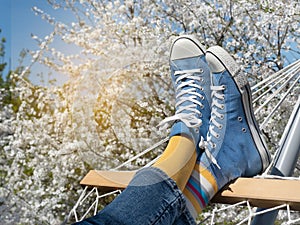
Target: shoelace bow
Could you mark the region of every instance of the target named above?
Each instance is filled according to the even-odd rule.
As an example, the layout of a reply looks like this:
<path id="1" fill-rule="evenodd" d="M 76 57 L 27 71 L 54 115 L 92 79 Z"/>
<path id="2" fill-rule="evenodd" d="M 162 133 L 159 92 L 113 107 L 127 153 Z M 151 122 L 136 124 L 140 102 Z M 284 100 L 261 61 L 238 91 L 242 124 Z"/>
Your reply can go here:
<path id="1" fill-rule="evenodd" d="M 218 139 L 221 135 L 213 128 L 222 129 L 223 125 L 219 123 L 216 119 L 217 118 L 222 119 L 220 120 L 224 119 L 224 114 L 221 113 L 217 110 L 222 109 L 220 110 L 224 109 L 224 104 L 220 103 L 220 100 L 223 101 L 225 97 L 223 93 L 226 87 L 224 85 L 220 86 L 211 86 L 212 103 L 211 118 L 211 122 L 209 128 L 209 134 L 207 135 L 207 139 L 205 142 L 202 136 L 199 145 L 200 147 L 205 150 L 205 153 L 207 156 L 212 162 L 214 164 L 220 169 L 221 169 L 212 153 L 209 150 L 208 146 L 209 144 L 211 148 L 215 148 L 216 146 L 212 139 L 214 137 Z"/>
<path id="2" fill-rule="evenodd" d="M 197 90 L 203 90 L 203 87 L 197 84 L 197 80 L 201 82 L 204 79 L 194 73 L 201 73 L 204 71 L 201 69 L 194 69 L 188 70 L 175 71 L 174 75 L 176 77 L 175 81 L 176 89 L 176 106 L 175 104 L 176 110 L 175 115 L 166 118 L 157 125 L 162 129 L 166 129 L 172 121 L 173 122 L 180 120 L 188 127 L 193 128 L 199 128 L 202 124 L 202 120 L 199 118 L 203 115 L 201 113 L 197 108 L 198 105 L 201 108 L 205 107 L 201 102 L 196 99 L 200 98 L 202 101 L 204 98 L 204 96 L 198 93 Z"/>

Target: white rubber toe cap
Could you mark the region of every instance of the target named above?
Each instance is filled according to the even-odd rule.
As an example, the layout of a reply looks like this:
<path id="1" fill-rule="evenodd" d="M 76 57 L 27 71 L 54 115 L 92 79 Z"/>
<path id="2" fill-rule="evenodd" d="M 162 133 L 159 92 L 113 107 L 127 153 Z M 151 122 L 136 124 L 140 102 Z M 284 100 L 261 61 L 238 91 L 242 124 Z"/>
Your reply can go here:
<path id="1" fill-rule="evenodd" d="M 225 68 L 221 62 L 217 59 L 216 58 L 214 55 L 209 52 L 207 52 L 206 57 L 207 62 L 212 73 L 217 73 L 225 71 Z"/>
<path id="2" fill-rule="evenodd" d="M 182 36 L 178 38 L 173 42 L 171 50 L 170 59 L 171 60 L 181 59 L 194 57 L 202 55 L 204 55 L 205 51 L 205 49 L 196 39 L 191 36 Z"/>

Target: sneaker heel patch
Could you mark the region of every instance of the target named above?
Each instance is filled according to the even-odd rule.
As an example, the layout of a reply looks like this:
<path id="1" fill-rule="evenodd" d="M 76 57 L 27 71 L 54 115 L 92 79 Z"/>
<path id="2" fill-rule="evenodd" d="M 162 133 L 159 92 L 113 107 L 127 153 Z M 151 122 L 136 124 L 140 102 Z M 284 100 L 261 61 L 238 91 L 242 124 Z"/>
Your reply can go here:
<path id="1" fill-rule="evenodd" d="M 248 85 L 248 79 L 246 75 L 240 72 L 234 77 L 234 78 L 236 82 L 236 83 L 240 89 L 246 85 L 247 83 Z"/>

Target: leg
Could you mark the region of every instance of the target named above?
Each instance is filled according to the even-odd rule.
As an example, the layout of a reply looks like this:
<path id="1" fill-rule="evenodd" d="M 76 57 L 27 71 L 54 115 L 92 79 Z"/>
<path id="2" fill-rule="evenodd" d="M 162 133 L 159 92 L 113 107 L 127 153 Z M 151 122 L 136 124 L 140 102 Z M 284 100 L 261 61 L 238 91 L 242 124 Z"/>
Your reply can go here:
<path id="1" fill-rule="evenodd" d="M 176 92 L 176 112 L 174 116 L 167 118 L 159 124 L 163 126 L 170 122 L 174 122 L 170 133 L 171 138 L 169 144 L 164 152 L 157 162 L 153 166 L 163 170 L 169 177 L 173 178 L 180 189 L 183 190 L 192 171 L 196 161 L 197 155 L 201 154 L 198 146 L 200 138 L 206 136 L 210 114 L 211 95 L 210 90 L 210 76 L 209 69 L 206 63 L 204 54 L 206 49 L 194 38 L 190 36 L 181 36 L 174 41 L 171 49 L 170 60 L 171 76 Z"/>
<path id="2" fill-rule="evenodd" d="M 165 172 L 165 173 L 175 181 L 180 190 L 183 190 L 192 171 L 196 161 L 197 156 L 194 143 L 189 139 L 185 137 L 181 136 L 173 136 L 170 140 L 167 147 L 162 155 L 159 159 L 153 166 L 158 168 Z"/>
<path id="3" fill-rule="evenodd" d="M 186 221 L 183 223 L 187 225 L 189 224 L 193 225 L 195 224 L 193 219 L 185 206 L 185 200 L 182 193 L 178 188 L 175 182 L 159 169 L 154 167 L 146 168 L 139 171 L 137 173 L 126 189 L 107 206 L 95 216 L 75 224 L 78 225 L 119 225 L 124 224 L 128 225 L 153 224 L 165 225 L 172 224 L 176 221 Z"/>
<path id="4" fill-rule="evenodd" d="M 212 73 L 212 111 L 208 134 L 206 140 L 203 144 L 205 151 L 198 159 L 192 174 L 184 191 L 187 201 L 188 208 L 193 216 L 196 217 L 218 191 L 227 183 L 238 177 L 243 176 L 247 177 L 256 175 L 266 169 L 270 162 L 270 158 L 267 149 L 255 120 L 252 110 L 250 89 L 245 76 L 240 72 L 238 67 L 233 59 L 226 51 L 219 47 L 212 47 L 207 50 L 206 57 Z"/>
<path id="5" fill-rule="evenodd" d="M 158 161 L 150 168 L 143 169 L 138 172 L 125 190 L 110 204 L 95 216 L 76 224 L 99 224 L 103 225 L 108 224 L 112 225 L 117 224 L 128 224 L 132 225 L 149 224 L 165 225 L 172 224 L 196 224 L 188 211 L 182 191 L 193 169 L 197 157 L 200 153 L 198 145 L 201 136 L 205 133 L 201 125 L 207 122 L 210 115 L 210 109 L 209 105 L 210 93 L 208 90 L 210 85 L 209 78 L 209 71 L 204 59 L 204 52 L 199 43 L 192 38 L 188 37 L 179 37 L 172 45 L 170 60 L 171 66 L 171 75 L 176 92 L 176 112 L 174 116 L 165 119 L 160 125 L 163 126 L 173 121 L 170 137 L 170 141 L 166 149 Z"/>

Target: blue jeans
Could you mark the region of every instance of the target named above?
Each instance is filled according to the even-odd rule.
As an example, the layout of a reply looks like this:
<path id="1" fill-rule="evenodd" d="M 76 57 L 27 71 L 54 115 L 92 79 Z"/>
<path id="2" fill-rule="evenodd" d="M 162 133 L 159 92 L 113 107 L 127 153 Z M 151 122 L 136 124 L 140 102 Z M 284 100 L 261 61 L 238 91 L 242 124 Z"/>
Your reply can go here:
<path id="1" fill-rule="evenodd" d="M 185 199 L 181 191 L 173 180 L 167 176 L 164 172 L 157 168 L 150 167 L 139 170 L 126 189 L 108 205 L 95 216 L 77 223 L 76 225 L 138 225 L 194 225 L 196 224 L 194 220 L 187 209 Z"/>

